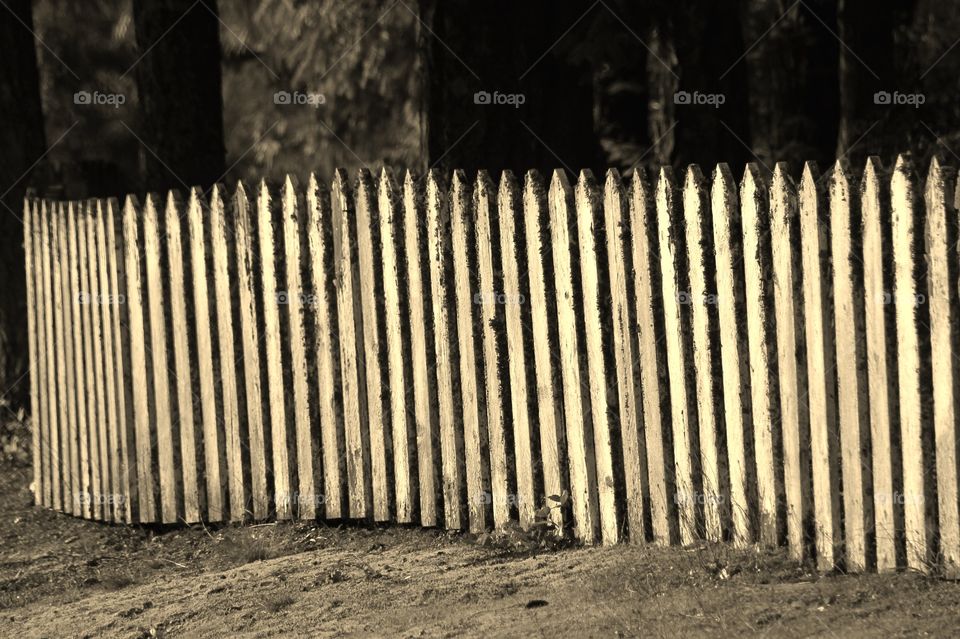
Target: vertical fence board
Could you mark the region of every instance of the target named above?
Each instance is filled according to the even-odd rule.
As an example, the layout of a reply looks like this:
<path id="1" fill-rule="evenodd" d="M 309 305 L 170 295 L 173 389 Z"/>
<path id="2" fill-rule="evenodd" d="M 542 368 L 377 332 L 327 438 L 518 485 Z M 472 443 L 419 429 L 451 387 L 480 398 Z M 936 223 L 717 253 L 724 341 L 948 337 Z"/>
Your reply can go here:
<path id="1" fill-rule="evenodd" d="M 808 392 L 804 364 L 801 358 L 805 348 L 803 337 L 803 309 L 798 230 L 798 206 L 796 188 L 788 173 L 786 163 L 778 163 L 775 168 L 770 191 L 772 249 L 777 341 L 781 426 L 783 438 L 783 465 L 785 493 L 787 537 L 791 557 L 798 562 L 804 558 L 805 524 L 810 517 L 809 443 Z"/>
<path id="2" fill-rule="evenodd" d="M 28 344 L 28 370 L 31 431 L 32 435 L 33 487 L 34 504 L 42 504 L 43 486 L 43 468 L 41 462 L 41 431 L 45 424 L 40 403 L 40 387 L 43 383 L 38 347 L 38 317 L 43 310 L 35 290 L 35 284 L 39 270 L 36 260 L 37 223 L 34 212 L 37 203 L 25 197 L 23 221 L 26 301 Z"/>
<path id="3" fill-rule="evenodd" d="M 691 306 L 691 317 L 693 340 L 693 356 L 696 379 L 700 456 L 702 472 L 702 498 L 704 510 L 704 529 L 707 540 L 721 541 L 726 518 L 723 507 L 726 491 L 722 478 L 724 474 L 719 435 L 723 432 L 723 415 L 718 383 L 721 374 L 718 365 L 714 360 L 717 317 L 714 309 L 718 295 L 725 294 L 715 288 L 712 260 L 713 250 L 713 239 L 708 195 L 703 174 L 698 166 L 694 165 L 687 170 L 683 194 L 683 207 L 686 229 L 687 260 L 689 273 L 688 302 Z"/>
<path id="4" fill-rule="evenodd" d="M 185 257 L 183 249 L 181 223 L 183 205 L 176 193 L 171 191 L 166 201 L 165 238 L 167 245 L 167 260 L 169 271 L 169 306 L 171 317 L 178 424 L 179 433 L 181 478 L 183 490 L 183 518 L 188 523 L 198 522 L 201 518 L 201 507 L 198 481 L 197 444 L 194 414 L 194 376 L 192 370 L 190 343 L 188 333 L 190 323 L 187 312 L 187 296 L 185 276 Z M 192 319 L 194 324 L 199 323 L 196 317 Z"/>
<path id="5" fill-rule="evenodd" d="M 205 519 L 216 522 L 225 519 L 224 502 L 225 477 L 222 473 L 222 451 L 218 425 L 216 397 L 216 372 L 214 368 L 210 295 L 208 280 L 207 242 L 204 222 L 205 212 L 200 191 L 192 187 L 187 207 L 187 227 L 191 272 L 196 350 L 203 452 L 203 460 L 206 506 Z"/>
<path id="6" fill-rule="evenodd" d="M 62 491 L 61 474 L 65 465 L 61 463 L 60 446 L 60 430 L 63 424 L 60 416 L 63 410 L 63 402 L 58 401 L 58 388 L 62 390 L 59 380 L 63 368 L 59 354 L 60 337 L 55 328 L 59 326 L 61 306 L 56 301 L 59 297 L 59 265 L 57 261 L 57 239 L 55 215 L 51 215 L 50 206 L 46 200 L 42 200 L 39 205 L 42 243 L 42 290 L 44 309 L 44 354 L 45 370 L 44 433 L 45 437 L 44 460 L 44 470 L 45 506 L 57 509 L 62 509 Z"/>
<path id="7" fill-rule="evenodd" d="M 582 310 L 585 329 L 585 346 L 587 353 L 588 381 L 592 419 L 596 480 L 602 537 L 604 544 L 618 543 L 619 531 L 614 472 L 609 398 L 607 384 L 610 375 L 604 355 L 609 349 L 610 333 L 601 316 L 602 297 L 599 248 L 606 239 L 604 235 L 605 228 L 601 219 L 600 199 L 595 179 L 589 171 L 583 171 L 578 181 L 575 198 L 582 292 Z"/>
<path id="8" fill-rule="evenodd" d="M 522 308 L 528 301 L 521 288 L 521 265 L 520 259 L 523 238 L 518 236 L 517 220 L 524 215 L 519 203 L 517 181 L 511 172 L 505 171 L 501 176 L 497 197 L 497 216 L 500 245 L 501 269 L 503 280 L 502 292 L 508 301 L 514 301 L 505 305 L 503 315 L 505 338 L 505 350 L 500 356 L 507 361 L 509 380 L 510 410 L 505 416 L 505 424 L 512 424 L 518 514 L 521 526 L 528 527 L 535 521 L 536 501 L 536 480 L 534 466 L 535 452 L 529 406 L 530 397 L 527 380 L 527 347 L 524 341 Z M 491 266 L 496 273 L 498 264 Z"/>
<path id="9" fill-rule="evenodd" d="M 314 315 L 314 335 L 315 339 L 318 392 L 318 408 L 320 423 L 322 463 L 324 478 L 324 516 L 328 519 L 338 519 L 344 516 L 344 499 L 347 484 L 341 472 L 343 468 L 344 434 L 338 411 L 342 404 L 337 386 L 338 367 L 335 363 L 337 357 L 334 319 L 336 311 L 336 298 L 332 296 L 334 277 L 333 262 L 330 238 L 332 233 L 329 191 L 317 181 L 312 172 L 308 182 L 306 199 L 307 211 L 307 227 L 311 284 L 315 298 Z"/>
<path id="10" fill-rule="evenodd" d="M 150 334 L 150 356 L 152 375 L 151 387 L 153 392 L 153 423 L 155 430 L 160 489 L 162 523 L 175 523 L 178 518 L 176 457 L 174 447 L 174 425 L 169 386 L 169 368 L 167 346 L 168 342 L 165 309 L 166 304 L 161 261 L 162 251 L 156 196 L 147 194 L 143 211 L 144 252 Z"/>
<path id="11" fill-rule="evenodd" d="M 110 481 L 110 499 L 107 505 L 110 520 L 116 522 L 126 521 L 125 502 L 128 497 L 121 474 L 123 470 L 123 458 L 120 441 L 121 429 L 120 415 L 118 411 L 118 393 L 114 347 L 114 315 L 119 311 L 118 306 L 123 302 L 111 291 L 110 274 L 104 210 L 105 206 L 103 200 L 96 200 L 93 216 L 96 258 L 97 285 L 94 291 L 100 301 L 99 309 L 100 317 L 99 323 L 101 335 L 104 405 L 102 418 L 105 422 Z"/>
<path id="12" fill-rule="evenodd" d="M 449 529 L 464 529 L 465 505 L 461 497 L 465 483 L 465 471 L 463 461 L 463 433 L 458 427 L 456 415 L 460 411 L 455 408 L 453 378 L 451 305 L 455 302 L 451 291 L 453 276 L 450 261 L 450 239 L 447 232 L 450 222 L 446 188 L 439 181 L 441 176 L 431 169 L 427 177 L 427 194 L 426 198 L 428 247 L 435 342 L 438 406 L 443 484 L 445 526 Z"/>
<path id="13" fill-rule="evenodd" d="M 77 424 L 75 375 L 71 321 L 72 304 L 70 285 L 70 267 L 67 236 L 66 206 L 62 204 L 53 205 L 55 211 L 51 211 L 56 244 L 54 262 L 54 284 L 57 325 L 58 372 L 57 381 L 58 386 L 57 399 L 60 409 L 60 459 L 63 465 L 61 472 L 61 506 L 67 513 L 79 515 L 80 474 L 77 441 Z"/>
<path id="14" fill-rule="evenodd" d="M 927 528 L 925 460 L 923 437 L 923 412 L 921 392 L 921 361 L 918 313 L 918 268 L 923 257 L 922 248 L 923 238 L 919 235 L 917 219 L 920 215 L 917 204 L 916 187 L 911 167 L 901 155 L 897 161 L 891 181 L 892 223 L 895 284 L 893 299 L 895 305 L 898 348 L 898 369 L 903 476 L 903 492 L 907 563 L 909 569 L 928 571 L 930 557 L 929 552 L 931 531 Z"/>
<path id="15" fill-rule="evenodd" d="M 116 398 L 116 405 L 118 424 L 118 442 L 120 462 L 121 489 L 123 496 L 123 513 L 127 524 L 139 519 L 139 490 L 136 442 L 137 428 L 137 418 L 134 410 L 130 330 L 130 301 L 127 288 L 125 250 L 126 242 L 122 219 L 119 215 L 117 200 L 108 199 L 105 206 L 104 218 L 109 295 L 116 303 L 111 314 Z"/>
<path id="16" fill-rule="evenodd" d="M 410 336 L 410 345 L 419 487 L 420 523 L 425 526 L 435 526 L 438 522 L 438 506 L 440 489 L 438 482 L 440 462 L 435 444 L 439 439 L 439 429 L 436 411 L 433 407 L 437 391 L 428 356 L 428 324 L 431 320 L 425 284 L 429 288 L 429 272 L 424 273 L 424 214 L 422 190 L 409 171 L 405 175 L 403 190 L 404 227 L 404 246 L 406 257 L 406 273 Z"/>
<path id="17" fill-rule="evenodd" d="M 957 212 L 951 195 L 954 182 L 954 172 L 934 158 L 928 173 L 925 196 L 926 208 L 926 224 L 925 233 L 930 317 L 933 393 L 933 420 L 935 439 L 940 552 L 943 560 L 945 574 L 955 578 L 960 574 L 960 514 L 958 510 L 958 483 L 956 426 L 957 422 L 957 372 L 956 368 L 958 315 L 957 310 L 957 255 L 954 251 L 957 239 Z"/>
<path id="18" fill-rule="evenodd" d="M 744 271 L 746 283 L 746 309 L 751 377 L 751 400 L 756 460 L 759 510 L 759 539 L 767 545 L 776 545 L 778 539 L 777 504 L 781 491 L 782 481 L 777 472 L 781 458 L 776 449 L 779 421 L 776 384 L 776 356 L 772 333 L 775 329 L 771 303 L 769 240 L 767 234 L 769 226 L 766 188 L 755 164 L 749 164 L 745 173 L 741 188 L 741 198 L 744 244 Z"/>
<path id="19" fill-rule="evenodd" d="M 261 496 L 265 480 L 261 451 L 250 450 L 250 469 L 252 480 L 249 494 L 245 485 L 241 452 L 239 392 L 237 381 L 236 353 L 233 322 L 233 302 L 231 282 L 234 274 L 229 267 L 228 234 L 236 246 L 238 269 L 235 276 L 238 282 L 241 327 L 245 326 L 244 311 L 249 307 L 244 305 L 244 296 L 249 290 L 248 278 L 240 267 L 244 262 L 249 240 L 249 223 L 241 224 L 240 212 L 249 216 L 248 207 L 244 196 L 243 208 L 234 206 L 234 223 L 228 227 L 223 186 L 218 184 L 211 190 L 210 203 L 211 255 L 212 259 L 219 362 L 217 373 L 220 377 L 223 433 L 229 504 L 229 520 L 242 521 L 245 515 L 247 500 L 251 493 Z M 247 431 L 259 433 L 262 442 L 262 422 L 260 404 L 256 403 L 255 419 L 250 419 L 250 404 L 248 399 Z M 250 384 L 249 370 L 252 364 L 245 349 L 243 355 L 243 369 L 245 384 Z M 253 498 L 254 517 L 266 515 L 262 500 Z M 259 389 L 259 358 L 257 354 L 256 358 L 257 384 Z M 247 341 L 245 333 L 242 341 L 246 347 Z"/>
<path id="20" fill-rule="evenodd" d="M 74 514 L 79 514 L 88 519 L 92 517 L 91 490 L 91 464 L 87 401 L 91 396 L 85 376 L 84 342 L 83 338 L 84 314 L 81 285 L 82 260 L 78 241 L 79 223 L 78 203 L 70 202 L 66 204 L 68 261 L 67 298 L 71 309 L 68 325 L 72 330 L 72 342 L 69 347 L 73 354 L 74 376 L 74 395 L 71 407 L 74 412 L 75 429 L 71 436 L 71 446 L 75 452 L 74 458 L 78 460 L 77 472 L 79 479 L 74 491 L 74 501 L 80 500 Z"/>
<path id="21" fill-rule="evenodd" d="M 391 440 L 393 453 L 396 518 L 399 523 L 411 523 L 416 502 L 416 486 L 411 459 L 413 452 L 410 445 L 415 437 L 408 420 L 407 400 L 411 389 L 406 368 L 410 350 L 403 327 L 402 318 L 407 307 L 403 294 L 401 275 L 403 255 L 400 251 L 402 212 L 399 208 L 396 187 L 392 176 L 384 169 L 380 176 L 378 195 L 384 301 L 390 406 Z"/>
<path id="22" fill-rule="evenodd" d="M 538 173 L 531 171 L 526 176 L 524 189 L 522 218 L 527 262 L 525 266 L 529 280 L 531 327 L 536 385 L 536 402 L 544 492 L 548 495 L 560 495 L 565 491 L 569 492 L 573 487 L 567 480 L 565 453 L 564 408 L 562 393 L 562 358 L 555 362 L 555 353 L 560 346 L 551 332 L 550 314 L 556 301 L 550 278 L 553 272 L 550 220 L 543 181 Z M 558 526 L 564 526 L 563 509 L 551 508 L 551 521 Z M 579 514 L 575 514 L 581 522 L 585 521 Z M 511 357 L 515 353 L 511 347 Z M 531 507 L 538 508 L 535 502 Z"/>
<path id="23" fill-rule="evenodd" d="M 867 547 L 865 533 L 873 519 L 869 509 L 869 474 L 865 478 L 862 472 L 864 453 L 868 451 L 868 427 L 866 372 L 864 365 L 863 303 L 855 291 L 860 287 L 858 272 L 861 265 L 853 223 L 859 213 L 852 198 L 848 177 L 838 161 L 833 171 L 830 184 L 830 213 L 833 273 L 835 341 L 838 385 L 838 407 L 844 511 L 845 568 L 852 572 L 862 572 L 867 566 Z"/>
<path id="24" fill-rule="evenodd" d="M 698 522 L 698 494 L 695 469 L 696 453 L 693 437 L 697 422 L 694 384 L 692 378 L 691 360 L 686 338 L 689 329 L 681 304 L 683 296 L 687 294 L 683 280 L 683 243 L 682 216 L 675 200 L 675 185 L 673 175 L 668 167 L 661 170 L 656 192 L 656 202 L 662 283 L 662 296 L 670 394 L 675 474 L 675 493 L 672 497 L 677 505 L 680 539 L 683 544 L 693 543 L 697 534 Z"/>
<path id="25" fill-rule="evenodd" d="M 586 388 L 581 377 L 580 345 L 577 327 L 577 310 L 575 304 L 573 257 L 570 249 L 575 240 L 570 236 L 572 192 L 566 177 L 561 170 L 556 170 L 551 181 L 549 196 L 549 205 L 553 262 L 556 288 L 557 320 L 559 339 L 570 480 L 570 491 L 573 506 L 575 535 L 586 543 L 592 543 L 599 535 L 600 516 L 597 490 L 596 465 L 589 413 L 585 411 L 582 394 Z"/>
<path id="26" fill-rule="evenodd" d="M 648 493 L 646 455 L 640 439 L 643 419 L 640 409 L 635 374 L 636 363 L 633 320 L 630 301 L 628 247 L 630 240 L 629 214 L 619 174 L 614 169 L 607 172 L 604 190 L 604 219 L 606 236 L 613 325 L 613 347 L 615 359 L 622 458 L 625 480 L 626 516 L 630 541 L 635 544 L 644 541 L 646 534 L 644 515 Z"/>
<path id="27" fill-rule="evenodd" d="M 629 202 L 636 309 L 644 436 L 649 481 L 652 536 L 655 543 L 669 544 L 675 528 L 672 515 L 674 505 L 670 497 L 673 474 L 670 451 L 666 443 L 665 420 L 669 420 L 669 390 L 666 383 L 667 374 L 661 346 L 662 328 L 658 331 L 658 320 L 661 316 L 660 304 L 662 293 L 659 277 L 658 231 L 652 189 L 646 174 L 638 169 L 631 180 Z"/>
<path id="28" fill-rule="evenodd" d="M 368 420 L 366 426 L 369 431 L 370 461 L 373 490 L 373 516 L 376 521 L 387 521 L 390 517 L 391 505 L 391 455 L 387 445 L 390 428 L 389 414 L 384 397 L 384 375 L 386 371 L 382 330 L 382 289 L 378 273 L 379 252 L 378 213 L 370 172 L 364 169 L 359 172 L 356 191 L 357 250 L 363 331 L 363 345 L 365 361 Z"/>
<path id="29" fill-rule="evenodd" d="M 257 289 L 255 272 L 259 271 L 254 220 L 250 202 L 243 184 L 239 182 L 234 198 L 235 206 L 235 236 L 237 256 L 237 276 L 239 287 L 238 296 L 244 370 L 244 382 L 251 486 L 252 516 L 256 521 L 268 516 L 270 497 L 267 484 L 267 432 L 269 416 L 264 417 L 263 394 L 263 369 L 261 359 L 261 319 L 258 315 L 256 301 Z M 242 472 L 240 450 L 243 445 L 238 424 L 235 438 L 228 433 L 228 447 L 237 449 L 228 451 L 228 462 L 232 457 L 238 465 L 236 472 Z M 234 497 L 231 496 L 232 519 L 243 518 L 246 503 L 234 505 Z M 222 353 L 222 364 L 227 367 L 235 356 L 231 353 Z"/>
<path id="30" fill-rule="evenodd" d="M 359 277 L 357 262 L 356 231 L 353 203 L 344 170 L 337 170 L 333 181 L 331 198 L 333 213 L 333 250 L 337 284 L 338 323 L 340 331 L 341 378 L 342 385 L 347 475 L 349 491 L 349 515 L 354 518 L 368 518 L 372 513 L 372 486 L 370 482 L 370 456 L 366 398 L 364 393 L 363 332 Z"/>
<path id="31" fill-rule="evenodd" d="M 828 278 L 830 254 L 828 240 L 829 216 L 819 182 L 819 174 L 815 165 L 807 162 L 803 172 L 800 195 L 800 211 L 803 275 L 803 295 L 806 319 L 807 370 L 808 376 L 812 475 L 815 528 L 814 536 L 818 567 L 822 570 L 831 570 L 834 566 L 841 541 L 840 526 L 839 460 L 837 424 L 833 372 L 835 368 Z"/>
<path id="32" fill-rule="evenodd" d="M 306 334 L 304 328 L 308 313 L 313 310 L 311 298 L 307 296 L 302 281 L 301 242 L 300 229 L 302 225 L 302 206 L 299 194 L 299 185 L 288 175 L 284 182 L 282 201 L 282 208 L 288 318 L 288 336 L 290 352 L 291 381 L 293 388 L 293 420 L 296 443 L 298 490 L 296 502 L 298 519 L 315 519 L 317 515 L 318 492 L 316 487 L 317 469 L 315 465 L 316 447 L 311 429 L 308 381 Z"/>
<path id="33" fill-rule="evenodd" d="M 279 305 L 280 301 L 280 284 L 277 274 L 277 249 L 275 244 L 272 196 L 266 182 L 261 179 L 257 195 L 257 223 L 260 273 L 262 280 L 263 335 L 265 344 L 267 397 L 269 413 L 269 426 L 272 449 L 273 495 L 277 519 L 290 519 L 293 515 L 292 475 L 289 459 L 289 426 L 287 414 L 286 397 Z"/>
<path id="34" fill-rule="evenodd" d="M 481 329 L 487 430 L 489 447 L 490 491 L 493 508 L 493 525 L 500 528 L 510 520 L 511 492 L 511 480 L 508 470 L 508 451 L 510 447 L 504 417 L 504 389 L 500 377 L 505 368 L 500 329 L 504 323 L 503 316 L 507 306 L 518 304 L 518 298 L 511 297 L 504 288 L 501 304 L 498 295 L 498 284 L 496 273 L 500 270 L 495 263 L 495 254 L 500 250 L 494 186 L 487 171 L 479 171 L 474 194 L 477 282 L 473 300 Z"/>
<path id="35" fill-rule="evenodd" d="M 123 220 L 126 296 L 128 307 L 128 332 L 130 348 L 130 373 L 135 433 L 138 498 L 138 521 L 143 524 L 156 521 L 157 515 L 152 456 L 150 401 L 148 395 L 153 385 L 148 379 L 146 341 L 147 337 L 144 316 L 146 296 L 143 286 L 143 270 L 141 253 L 143 245 L 141 237 L 139 205 L 133 196 L 128 196 L 124 205 Z"/>
<path id="36" fill-rule="evenodd" d="M 893 327 L 888 316 L 890 283 L 888 266 L 890 254 L 889 238 L 885 238 L 882 230 L 890 225 L 888 194 L 880 178 L 881 169 L 877 158 L 871 157 L 868 161 L 861 185 L 862 235 L 862 254 L 864 262 L 864 301 L 870 422 L 871 429 L 874 523 L 876 551 L 876 567 L 878 572 L 895 571 L 897 566 L 897 527 L 895 519 L 894 484 L 894 448 L 891 441 L 893 422 L 896 416 L 896 390 L 894 386 L 895 364 L 889 361 L 890 352 L 893 345 Z"/>
<path id="37" fill-rule="evenodd" d="M 476 264 L 470 250 L 473 233 L 473 215 L 470 188 L 462 171 L 456 170 L 451 185 L 451 225 L 454 283 L 456 310 L 464 450 L 467 490 L 467 502 L 471 532 L 481 532 L 487 529 L 490 517 L 486 497 L 489 493 L 489 466 L 484 454 L 488 447 L 486 425 L 481 416 L 482 400 L 478 379 L 482 374 L 479 369 L 482 362 L 477 356 L 472 287 Z"/>
<path id="38" fill-rule="evenodd" d="M 99 257 L 96 239 L 96 202 L 90 201 L 86 204 L 85 223 L 85 241 L 87 246 L 89 311 L 90 323 L 90 341 L 92 364 L 92 375 L 95 383 L 96 419 L 98 446 L 100 485 L 99 495 L 94 504 L 94 508 L 99 510 L 101 518 L 108 522 L 113 518 L 111 504 L 115 493 L 111 487 L 112 475 L 110 465 L 112 447 L 110 446 L 106 408 L 106 380 L 104 368 L 103 317 L 109 301 L 101 295 L 99 272 Z"/>
<path id="39" fill-rule="evenodd" d="M 84 516 L 88 518 L 99 519 L 97 505 L 100 494 L 99 433 L 97 426 L 96 393 L 93 365 L 91 330 L 91 306 L 88 272 L 89 263 L 87 252 L 85 203 L 79 201 L 70 203 L 69 212 L 73 226 L 71 236 L 72 247 L 75 247 L 73 262 L 75 273 L 73 292 L 74 298 L 74 310 L 80 314 L 74 316 L 74 329 L 79 387 L 82 393 L 78 398 L 81 422 L 86 427 L 80 431 L 81 463 L 85 484 L 83 508 Z M 84 459 L 84 446 L 86 446 L 86 456 Z"/>

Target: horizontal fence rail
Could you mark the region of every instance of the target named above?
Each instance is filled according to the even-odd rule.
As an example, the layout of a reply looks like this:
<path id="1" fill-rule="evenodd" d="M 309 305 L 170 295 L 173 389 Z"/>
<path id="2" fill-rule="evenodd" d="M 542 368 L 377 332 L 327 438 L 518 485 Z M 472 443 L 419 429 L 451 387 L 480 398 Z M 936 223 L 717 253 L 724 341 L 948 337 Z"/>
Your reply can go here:
<path id="1" fill-rule="evenodd" d="M 681 178 L 665 168 L 655 177 L 638 170 L 626 182 L 612 169 L 601 184 L 587 171 L 572 185 L 564 173 L 501 176 L 429 173 L 425 176 L 337 172 L 329 186 L 317 180 L 199 192 L 89 201 L 26 200 L 24 213 L 36 503 L 80 517 L 130 524 L 320 518 L 392 521 L 480 532 L 511 524 L 557 526 L 585 542 L 688 544 L 700 539 L 788 547 L 792 557 L 850 571 L 910 569 L 960 574 L 957 447 L 958 220 L 954 173 L 934 160 L 923 186 L 903 156 L 889 172 L 873 157 L 859 176 L 838 165 L 822 175 L 809 163 L 797 184 L 780 163 L 769 177 L 750 164 L 738 185 L 726 164 L 707 177 L 694 165 Z"/>

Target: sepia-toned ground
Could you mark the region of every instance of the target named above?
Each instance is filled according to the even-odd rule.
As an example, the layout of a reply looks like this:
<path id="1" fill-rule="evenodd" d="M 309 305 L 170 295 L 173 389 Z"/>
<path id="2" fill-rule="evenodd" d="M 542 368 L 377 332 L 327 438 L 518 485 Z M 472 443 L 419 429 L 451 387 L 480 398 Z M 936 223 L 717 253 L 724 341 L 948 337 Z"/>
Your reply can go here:
<path id="1" fill-rule="evenodd" d="M 834 636 L 950 636 L 960 628 L 960 584 L 907 574 L 888 576 L 815 576 L 787 559 L 781 552 L 735 551 L 722 545 L 687 549 L 632 546 L 569 549 L 532 555 L 474 543 L 469 536 L 408 528 L 331 527 L 293 523 L 254 526 L 192 527 L 162 531 L 89 522 L 31 507 L 28 469 L 8 466 L 0 472 L 0 637 L 257 637 L 264 636 L 531 637 L 640 637 L 765 635 L 779 637 Z"/>

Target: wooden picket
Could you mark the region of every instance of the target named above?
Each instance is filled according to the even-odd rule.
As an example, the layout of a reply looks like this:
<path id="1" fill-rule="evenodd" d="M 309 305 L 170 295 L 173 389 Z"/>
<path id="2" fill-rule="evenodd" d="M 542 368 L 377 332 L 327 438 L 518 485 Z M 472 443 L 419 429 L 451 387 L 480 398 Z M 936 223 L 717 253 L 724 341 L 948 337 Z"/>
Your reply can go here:
<path id="1" fill-rule="evenodd" d="M 561 170 L 552 174 L 548 191 L 537 172 L 527 173 L 522 190 L 514 175 L 454 172 L 449 182 L 435 169 L 421 177 L 361 171 L 353 189 L 345 172 L 337 170 L 329 187 L 312 174 L 304 185 L 289 177 L 279 187 L 260 181 L 252 199 L 244 186 L 160 195 L 84 202 L 25 201 L 24 217 L 35 502 L 84 518 L 133 524 L 301 518 L 389 520 L 482 533 L 515 525 L 559 531 L 585 542 L 695 543 L 699 539 L 788 546 L 791 558 L 855 572 L 905 569 L 960 575 L 960 476 L 956 456 L 960 341 L 955 173 L 935 160 L 922 187 L 904 156 L 888 176 L 872 157 L 861 178 L 839 162 L 823 180 L 813 165 L 805 165 L 798 188 L 782 163 L 768 176 L 748 165 L 739 186 L 725 164 L 709 180 L 693 165 L 679 185 L 665 168 L 654 184 L 638 169 L 626 183 L 612 170 L 602 186 L 585 170 L 573 185 Z"/>

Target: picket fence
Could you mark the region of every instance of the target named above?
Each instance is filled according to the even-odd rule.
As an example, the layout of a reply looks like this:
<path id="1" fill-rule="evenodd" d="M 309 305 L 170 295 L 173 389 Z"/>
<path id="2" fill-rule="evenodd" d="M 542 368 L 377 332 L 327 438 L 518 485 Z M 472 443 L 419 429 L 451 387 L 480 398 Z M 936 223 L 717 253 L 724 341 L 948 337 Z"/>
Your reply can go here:
<path id="1" fill-rule="evenodd" d="M 280 189 L 190 191 L 186 203 L 178 196 L 76 202 L 26 201 L 25 217 L 36 502 L 87 519 L 132 523 L 307 519 L 372 519 L 479 532 L 517 521 L 525 527 L 548 521 L 587 543 L 729 541 L 737 545 L 787 545 L 793 558 L 812 558 L 822 570 L 933 570 L 956 574 L 960 560 L 957 453 L 958 255 L 953 172 L 933 161 L 922 197 L 908 161 L 901 156 L 888 174 L 873 157 L 860 180 L 838 165 L 822 176 L 808 163 L 797 188 L 785 165 L 776 165 L 769 187 L 756 166 L 748 166 L 738 187 L 725 164 L 708 180 L 692 165 L 681 186 L 667 168 L 654 180 L 638 170 L 625 185 L 613 170 L 602 187 L 585 171 L 573 187 L 559 170 L 548 185 L 533 171 L 520 183 L 506 172 L 496 187 L 487 174 L 419 177 L 361 172 L 352 188 L 344 171 L 336 172 L 329 190 L 312 175 L 304 189 L 289 177 Z"/>

